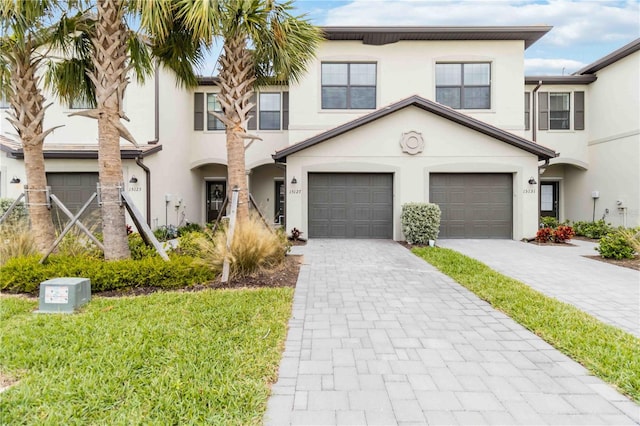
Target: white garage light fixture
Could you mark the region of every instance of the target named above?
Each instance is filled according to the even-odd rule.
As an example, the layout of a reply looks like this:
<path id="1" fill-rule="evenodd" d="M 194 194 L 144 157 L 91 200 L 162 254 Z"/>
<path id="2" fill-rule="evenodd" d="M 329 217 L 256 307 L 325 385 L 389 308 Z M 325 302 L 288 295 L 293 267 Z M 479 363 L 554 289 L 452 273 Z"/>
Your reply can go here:
<path id="1" fill-rule="evenodd" d="M 536 179 L 532 176 L 528 181 L 529 184 L 532 185 L 536 185 L 537 183 Z"/>
<path id="2" fill-rule="evenodd" d="M 291 181 L 290 183 L 294 185 L 298 183 L 296 177 L 294 176 Z"/>
<path id="3" fill-rule="evenodd" d="M 138 181 L 138 180 L 135 175 L 132 175 L 131 180 L 130 178 L 129 183 L 137 183 Z"/>

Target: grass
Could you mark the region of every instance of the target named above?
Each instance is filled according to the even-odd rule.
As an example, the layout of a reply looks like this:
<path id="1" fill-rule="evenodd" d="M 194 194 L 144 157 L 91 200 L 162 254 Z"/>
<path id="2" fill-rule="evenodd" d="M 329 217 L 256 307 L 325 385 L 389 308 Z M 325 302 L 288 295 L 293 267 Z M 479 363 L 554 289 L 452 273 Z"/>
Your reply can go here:
<path id="1" fill-rule="evenodd" d="M 413 252 L 467 288 L 499 310 L 503 312 L 546 341 L 590 370 L 593 374 L 614 385 L 637 402 L 640 402 L 640 339 L 615 327 L 605 324 L 571 305 L 557 301 L 534 290 L 519 281 L 505 276 L 491 269 L 482 263 L 449 249 L 439 248 L 413 248 Z"/>
<path id="2" fill-rule="evenodd" d="M 289 317 L 293 290 L 289 288 L 255 290 L 224 290 L 189 293 L 157 293 L 149 296 L 129 298 L 95 298 L 76 315 L 32 314 L 38 301 L 16 297 L 0 297 L 0 376 L 17 378 L 19 382 L 0 397 L 0 416 L 3 424 L 73 425 L 80 424 L 260 424 L 269 394 L 269 384 L 275 381 Z"/>

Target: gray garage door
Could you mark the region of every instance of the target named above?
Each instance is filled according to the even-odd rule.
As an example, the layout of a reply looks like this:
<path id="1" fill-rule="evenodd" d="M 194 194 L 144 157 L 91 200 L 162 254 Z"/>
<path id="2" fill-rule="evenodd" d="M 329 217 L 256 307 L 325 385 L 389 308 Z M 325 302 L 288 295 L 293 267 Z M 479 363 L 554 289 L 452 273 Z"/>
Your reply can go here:
<path id="1" fill-rule="evenodd" d="M 508 239 L 512 238 L 512 174 L 449 174 L 430 174 L 430 202 L 440 205 L 442 212 L 439 238 L 501 238 Z"/>
<path id="2" fill-rule="evenodd" d="M 359 173 L 309 173 L 309 237 L 322 238 L 393 238 L 393 174 Z"/>
<path id="3" fill-rule="evenodd" d="M 96 184 L 98 181 L 98 173 L 47 173 L 47 181 L 52 193 L 74 214 L 78 212 L 84 204 L 96 190 Z M 99 222 L 99 214 L 97 201 L 94 200 L 80 220 L 85 224 Z M 64 214 L 55 207 L 52 212 L 54 223 L 64 225 L 68 220 Z"/>

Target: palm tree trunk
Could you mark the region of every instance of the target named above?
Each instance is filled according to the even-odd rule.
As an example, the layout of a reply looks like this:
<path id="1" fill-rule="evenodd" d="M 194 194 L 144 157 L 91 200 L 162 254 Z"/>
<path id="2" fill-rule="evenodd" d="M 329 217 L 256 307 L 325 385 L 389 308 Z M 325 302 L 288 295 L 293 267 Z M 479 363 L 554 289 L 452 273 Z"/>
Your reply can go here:
<path id="1" fill-rule="evenodd" d="M 120 201 L 120 192 L 123 179 L 120 149 L 120 132 L 117 126 L 120 122 L 123 98 L 127 83 L 126 50 L 126 28 L 123 22 L 124 11 L 121 0 L 98 0 L 98 19 L 94 43 L 96 50 L 94 61 L 95 68 L 94 81 L 96 85 L 96 93 L 98 116 L 98 133 L 99 178 L 101 190 L 103 233 L 106 260 L 130 258 L 126 229 L 125 210 Z"/>
<path id="2" fill-rule="evenodd" d="M 237 218 L 240 223 L 249 218 L 249 195 L 245 156 L 245 142 L 247 113 L 251 107 L 250 103 L 255 79 L 250 53 L 246 48 L 246 37 L 240 33 L 226 39 L 223 48 L 223 53 L 220 58 L 221 69 L 218 84 L 221 89 L 219 99 L 224 112 L 226 131 L 227 164 L 228 172 L 228 192 L 237 187 L 239 191 L 239 203 L 237 213 Z"/>
<path id="3" fill-rule="evenodd" d="M 28 199 L 29 204 L 28 208 L 31 227 L 38 250 L 43 253 L 50 249 L 55 239 L 55 232 L 50 210 L 47 206 L 47 202 L 45 164 L 42 144 L 31 145 L 23 142 L 25 170 L 26 174 Z"/>
<path id="4" fill-rule="evenodd" d="M 50 210 L 47 206 L 45 164 L 43 152 L 44 137 L 51 131 L 43 132 L 44 110 L 44 98 L 38 86 L 39 79 L 35 72 L 36 66 L 32 64 L 30 56 L 24 56 L 16 55 L 12 70 L 11 81 L 13 94 L 11 98 L 12 112 L 8 118 L 18 132 L 23 147 L 28 197 L 28 207 L 32 230 L 38 250 L 43 253 L 51 247 L 55 239 L 55 232 Z"/>

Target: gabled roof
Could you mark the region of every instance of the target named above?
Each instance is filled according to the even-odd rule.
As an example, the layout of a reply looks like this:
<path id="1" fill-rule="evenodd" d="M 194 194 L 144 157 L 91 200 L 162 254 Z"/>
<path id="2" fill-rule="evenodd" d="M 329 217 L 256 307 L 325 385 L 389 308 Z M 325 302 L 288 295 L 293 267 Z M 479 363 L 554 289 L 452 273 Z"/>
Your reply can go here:
<path id="1" fill-rule="evenodd" d="M 524 40 L 526 49 L 551 30 L 553 26 L 539 25 L 533 26 L 494 26 L 480 27 L 476 26 L 426 27 L 339 27 L 335 26 L 327 27 L 321 27 L 327 40 L 358 40 L 370 45 L 382 45 L 407 40 L 434 40 L 438 41 L 447 40 L 459 41 L 478 40 Z"/>
<path id="2" fill-rule="evenodd" d="M 98 159 L 98 148 L 97 144 L 69 144 L 45 143 L 43 147 L 44 159 L 51 159 L 56 158 L 61 159 Z M 120 145 L 121 159 L 134 159 L 140 156 L 144 157 L 162 150 L 162 145 L 158 144 L 152 145 L 142 145 L 138 148 L 130 145 L 125 146 Z M 0 135 L 0 151 L 6 152 L 9 158 L 20 159 L 24 159 L 24 151 L 20 143 Z"/>
<path id="3" fill-rule="evenodd" d="M 540 160 L 546 160 L 557 156 L 556 152 L 533 142 L 461 113 L 455 110 L 424 98 L 415 95 L 387 106 L 337 127 L 295 144 L 276 152 L 272 157 L 276 162 L 285 162 L 287 156 L 345 133 L 408 107 L 416 107 L 429 112 L 456 123 L 537 155 Z"/>
<path id="4" fill-rule="evenodd" d="M 575 75 L 592 74 L 614 63 L 639 50 L 640 50 L 640 38 L 638 38 L 591 64 L 573 73 Z"/>

